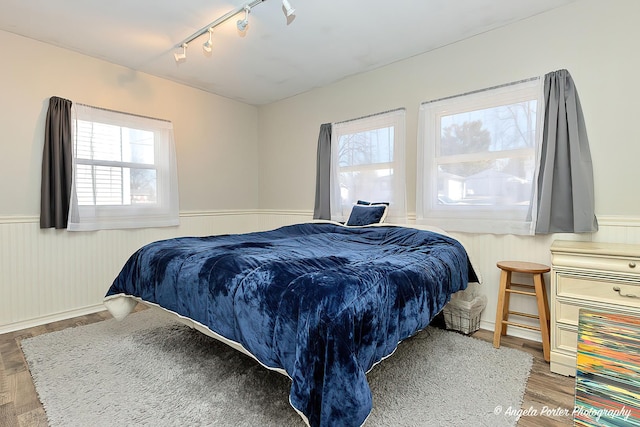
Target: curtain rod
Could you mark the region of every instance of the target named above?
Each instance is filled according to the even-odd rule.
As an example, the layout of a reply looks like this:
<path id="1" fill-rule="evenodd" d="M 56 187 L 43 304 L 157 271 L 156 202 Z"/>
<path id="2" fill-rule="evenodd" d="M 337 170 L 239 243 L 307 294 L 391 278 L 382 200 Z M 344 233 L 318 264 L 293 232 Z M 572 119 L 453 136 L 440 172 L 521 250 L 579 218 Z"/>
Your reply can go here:
<path id="1" fill-rule="evenodd" d="M 509 86 L 528 82 L 541 79 L 540 75 L 535 77 L 533 77 L 521 80 L 503 84 L 491 87 L 480 89 L 464 93 L 450 96 L 428 101 L 423 102 L 419 105 L 423 105 L 436 102 L 447 100 L 459 97 L 471 95 L 473 94 Z"/>
<path id="2" fill-rule="evenodd" d="M 171 121 L 169 120 L 158 118 L 132 113 L 115 110 L 86 104 L 80 103 L 75 103 L 75 105 L 92 108 L 94 109 L 111 112 L 115 113 L 124 114 L 131 116 L 148 119 L 161 121 L 171 123 Z"/>
<path id="3" fill-rule="evenodd" d="M 376 116 L 393 112 L 398 111 L 403 111 L 407 110 L 403 107 L 399 108 L 397 108 L 377 113 L 375 113 L 355 118 L 333 123 L 334 124 L 340 124 L 347 123 L 353 121 L 359 120 Z"/>

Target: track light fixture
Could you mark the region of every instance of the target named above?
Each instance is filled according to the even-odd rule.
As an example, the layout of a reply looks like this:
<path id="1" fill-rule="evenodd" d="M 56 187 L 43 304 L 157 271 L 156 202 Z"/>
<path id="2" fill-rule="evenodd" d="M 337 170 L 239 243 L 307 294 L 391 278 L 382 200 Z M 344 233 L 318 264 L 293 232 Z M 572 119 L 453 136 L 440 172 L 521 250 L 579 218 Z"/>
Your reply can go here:
<path id="1" fill-rule="evenodd" d="M 240 20 L 237 21 L 237 27 L 240 32 L 245 31 L 245 30 L 248 25 L 248 20 L 251 9 L 247 4 L 244 8 L 244 10 L 245 14 L 244 19 Z"/>
<path id="2" fill-rule="evenodd" d="M 212 38 L 212 33 L 214 28 L 229 20 L 240 13 L 244 12 L 244 19 L 237 20 L 236 24 L 239 31 L 244 32 L 248 25 L 249 14 L 252 8 L 267 0 L 253 0 L 243 5 L 230 11 L 220 17 L 205 27 L 183 40 L 180 44 L 176 45 L 176 48 L 181 48 L 182 52 L 173 54 L 177 63 L 186 60 L 186 53 L 187 45 L 204 34 L 209 33 L 209 38 L 203 45 L 203 51 L 207 53 L 211 52 L 213 47 Z M 282 0 L 282 4 L 284 8 L 287 18 L 291 17 L 296 13 L 288 0 Z M 288 23 L 292 22 L 289 18 Z"/>
<path id="3" fill-rule="evenodd" d="M 295 14 L 295 9 L 293 8 L 288 0 L 282 0 L 282 4 L 285 10 L 286 16 L 289 17 Z"/>
<path id="4" fill-rule="evenodd" d="M 182 43 L 181 47 L 183 48 L 182 52 L 177 53 L 179 52 L 174 53 L 174 57 L 176 62 L 180 62 L 186 60 L 186 57 L 187 43 Z"/>
<path id="5" fill-rule="evenodd" d="M 209 34 L 209 38 L 203 45 L 203 50 L 208 53 L 211 53 L 213 44 L 212 43 L 212 35 L 213 29 L 211 28 L 208 30 Z"/>

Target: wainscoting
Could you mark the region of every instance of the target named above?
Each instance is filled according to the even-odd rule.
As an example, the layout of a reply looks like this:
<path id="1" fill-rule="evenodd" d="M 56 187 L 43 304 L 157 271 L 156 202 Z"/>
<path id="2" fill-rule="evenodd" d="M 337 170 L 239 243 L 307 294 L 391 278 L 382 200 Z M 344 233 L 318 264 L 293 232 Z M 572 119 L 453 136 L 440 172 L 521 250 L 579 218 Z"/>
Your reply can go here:
<path id="1" fill-rule="evenodd" d="M 310 220 L 313 214 L 306 212 L 272 212 L 247 210 L 242 211 L 189 212 L 181 214 L 181 225 L 176 227 L 123 230 L 109 230 L 94 232 L 68 232 L 64 230 L 40 230 L 38 217 L 0 217 L 0 333 L 7 332 L 102 310 L 102 298 L 115 277 L 130 255 L 138 248 L 152 241 L 186 235 L 198 236 L 264 230 L 282 225 Z"/>
<path id="2" fill-rule="evenodd" d="M 143 245 L 152 241 L 186 235 L 196 236 L 265 230 L 284 225 L 308 221 L 313 216 L 311 211 L 239 210 L 235 211 L 185 212 L 181 214 L 180 227 L 127 230 L 113 230 L 94 232 L 69 232 L 62 230 L 40 230 L 38 217 L 0 217 L 0 334 L 102 310 L 102 297 L 130 254 Z M 499 275 L 495 263 L 502 259 L 517 259 L 550 264 L 549 247 L 554 239 L 604 241 L 618 243 L 640 243 L 640 219 L 607 217 L 600 219 L 600 231 L 589 235 L 516 236 L 455 234 L 467 247 L 483 277 L 483 284 L 479 290 L 488 296 L 489 302 L 482 316 L 481 327 L 493 331 Z M 518 311 L 535 311 L 535 301 L 513 298 L 511 308 Z M 509 334 L 535 340 L 540 338 L 534 332 L 509 328 Z"/>
<path id="3" fill-rule="evenodd" d="M 486 234 L 477 235 L 473 234 L 452 233 L 466 246 L 475 264 L 481 271 L 483 282 L 479 290 L 488 297 L 488 303 L 481 316 L 481 329 L 494 330 L 500 272 L 496 265 L 499 260 L 520 260 L 541 263 L 551 266 L 550 246 L 554 240 L 574 240 L 619 243 L 640 243 L 640 219 L 608 216 L 598 217 L 599 223 L 599 231 L 595 233 L 581 234 L 559 234 L 535 236 L 496 235 Z M 513 311 L 537 313 L 536 299 L 526 296 L 512 295 L 509 308 Z M 537 341 L 541 341 L 539 332 L 515 327 L 509 327 L 507 334 Z M 537 325 L 537 320 L 517 318 L 519 322 Z M 521 278 L 514 274 L 514 281 L 527 282 L 527 278 Z M 545 274 L 547 290 L 550 286 L 550 274 Z"/>

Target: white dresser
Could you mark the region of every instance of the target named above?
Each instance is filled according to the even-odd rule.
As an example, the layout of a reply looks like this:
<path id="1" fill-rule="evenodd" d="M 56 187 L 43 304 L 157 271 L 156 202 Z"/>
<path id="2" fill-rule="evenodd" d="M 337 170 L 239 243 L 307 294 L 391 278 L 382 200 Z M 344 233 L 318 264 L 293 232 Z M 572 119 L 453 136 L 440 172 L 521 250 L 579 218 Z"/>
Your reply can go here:
<path id="1" fill-rule="evenodd" d="M 550 370 L 559 374 L 575 376 L 578 321 L 579 309 L 586 308 L 603 311 L 640 315 L 640 245 L 566 241 L 556 241 L 551 245 L 552 262 L 550 302 L 551 320 L 551 337 Z"/>

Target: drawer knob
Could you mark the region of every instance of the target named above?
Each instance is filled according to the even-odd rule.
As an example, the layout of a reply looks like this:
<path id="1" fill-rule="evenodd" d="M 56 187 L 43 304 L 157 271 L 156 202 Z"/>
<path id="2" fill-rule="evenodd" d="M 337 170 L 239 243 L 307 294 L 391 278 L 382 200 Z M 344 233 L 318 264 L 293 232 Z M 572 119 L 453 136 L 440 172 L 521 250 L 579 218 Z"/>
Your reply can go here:
<path id="1" fill-rule="evenodd" d="M 621 289 L 622 288 L 615 286 L 617 287 L 613 287 L 613 291 L 617 292 L 620 296 L 630 298 L 640 298 L 639 296 L 632 294 L 622 294 Z"/>
<path id="2" fill-rule="evenodd" d="M 628 264 L 630 268 L 634 268 L 636 267 L 636 263 L 634 262 L 629 262 L 629 264 Z"/>

